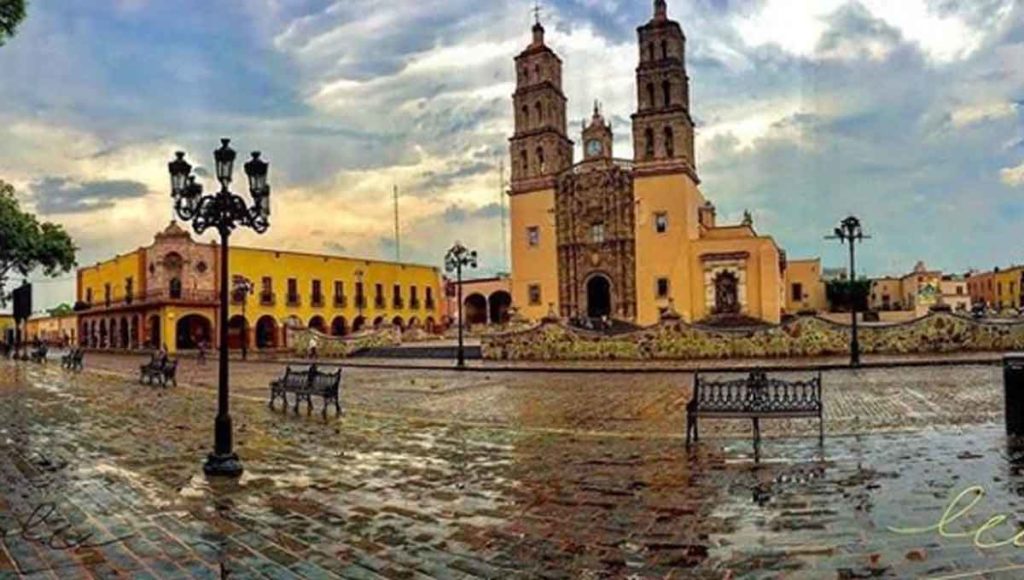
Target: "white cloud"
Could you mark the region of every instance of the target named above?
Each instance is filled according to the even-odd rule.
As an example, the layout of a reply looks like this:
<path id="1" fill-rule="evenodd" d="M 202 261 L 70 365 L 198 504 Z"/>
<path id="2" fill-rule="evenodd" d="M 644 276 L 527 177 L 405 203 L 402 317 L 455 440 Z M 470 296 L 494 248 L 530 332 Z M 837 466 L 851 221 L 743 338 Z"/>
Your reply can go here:
<path id="1" fill-rule="evenodd" d="M 1011 167 L 1005 168 L 1000 171 L 1000 177 L 1002 182 L 1011 187 L 1019 187 L 1024 186 L 1024 161 L 1021 164 L 1015 167 Z"/>
<path id="2" fill-rule="evenodd" d="M 959 128 L 981 122 L 999 120 L 1016 115 L 1017 106 L 1013 103 L 1009 102 L 987 102 L 959 107 L 951 112 L 951 120 L 954 126 Z"/>

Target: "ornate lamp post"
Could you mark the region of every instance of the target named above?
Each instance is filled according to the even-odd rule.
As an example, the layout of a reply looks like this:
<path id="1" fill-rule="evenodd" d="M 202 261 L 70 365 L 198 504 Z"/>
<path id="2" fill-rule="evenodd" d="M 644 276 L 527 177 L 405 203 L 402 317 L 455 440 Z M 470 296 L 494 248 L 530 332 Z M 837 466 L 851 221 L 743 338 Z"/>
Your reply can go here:
<path id="1" fill-rule="evenodd" d="M 237 299 L 241 300 L 241 306 L 243 322 L 241 348 L 243 361 L 247 359 L 248 329 L 246 314 L 246 309 L 248 297 L 254 293 L 255 286 L 252 280 L 240 275 L 233 276 L 233 291 Z"/>
<path id="2" fill-rule="evenodd" d="M 835 228 L 834 235 L 825 237 L 828 239 L 838 239 L 842 243 L 849 243 L 850 306 L 851 310 L 851 342 L 850 346 L 851 356 L 851 366 L 860 366 L 860 350 L 858 336 L 857 301 L 855 294 L 856 275 L 855 270 L 855 244 L 871 237 L 863 234 L 860 219 L 852 215 L 841 221 L 839 226 Z"/>
<path id="3" fill-rule="evenodd" d="M 459 322 L 458 333 L 457 368 L 465 369 L 464 338 L 464 327 L 462 293 L 462 271 L 464 267 L 477 268 L 477 252 L 470 250 L 457 241 L 448 251 L 445 257 L 446 272 L 456 272 L 457 284 L 458 318 Z"/>
<path id="4" fill-rule="evenodd" d="M 253 202 L 249 208 L 243 198 L 229 191 L 236 152 L 228 146 L 231 140 L 224 138 L 221 147 L 214 152 L 216 176 L 221 185 L 220 192 L 203 196 L 202 186 L 195 181 L 191 165 L 184 160 L 184 152 L 175 153 L 176 159 L 169 163 L 172 196 L 176 213 L 183 221 L 190 222 L 199 235 L 214 227 L 220 235 L 220 281 L 218 410 L 215 422 L 215 447 L 204 465 L 204 472 L 209 476 L 239 477 L 244 468 L 233 450 L 232 421 L 229 412 L 229 385 L 227 335 L 229 299 L 228 273 L 229 269 L 228 250 L 229 238 L 234 229 L 245 226 L 261 234 L 269 228 L 270 202 L 270 188 L 267 182 L 269 164 L 260 159 L 259 151 L 252 153 L 252 159 L 244 165 Z"/>

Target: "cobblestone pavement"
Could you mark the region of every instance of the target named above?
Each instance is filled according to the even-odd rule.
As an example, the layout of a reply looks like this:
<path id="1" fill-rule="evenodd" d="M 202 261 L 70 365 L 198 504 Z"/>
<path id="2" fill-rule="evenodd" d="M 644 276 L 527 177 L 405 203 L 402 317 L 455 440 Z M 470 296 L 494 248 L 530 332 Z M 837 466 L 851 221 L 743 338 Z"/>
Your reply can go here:
<path id="1" fill-rule="evenodd" d="M 988 541 L 1010 537 L 1019 525 L 1024 493 L 1020 464 L 995 422 L 998 375 L 990 368 L 960 367 L 898 378 L 866 371 L 827 378 L 835 421 L 849 421 L 850 405 L 880 397 L 877 424 L 895 428 L 918 425 L 917 412 L 947 427 L 830 438 L 822 451 L 812 438 L 779 437 L 766 442 L 762 464 L 751 461 L 749 441 L 725 436 L 686 453 L 679 438 L 677 386 L 605 381 L 603 377 L 422 375 L 353 373 L 348 382 L 350 413 L 338 420 L 269 411 L 258 387 L 246 385 L 264 370 L 240 366 L 235 378 L 241 392 L 233 401 L 237 448 L 248 469 L 241 482 L 210 484 L 198 473 L 211 438 L 214 399 L 206 388 L 163 389 L 140 386 L 111 370 L 71 375 L 54 366 L 0 361 L 0 577 L 65 578 L 212 578 L 769 578 L 968 577 L 987 569 L 994 578 L 1020 578 L 1024 557 L 1020 547 L 974 548 L 971 538 L 944 539 L 933 532 L 901 536 L 887 527 L 925 526 L 936 522 L 951 498 L 971 484 L 983 485 L 989 494 L 966 519 L 976 528 L 996 514 L 1011 514 L 1009 521 L 989 532 Z M 431 412 L 480 422 L 443 422 L 427 417 Z M 184 368 L 198 384 L 208 370 Z M 464 399 L 476 390 L 487 395 L 481 404 Z M 983 412 L 965 412 L 969 404 L 985 405 Z M 609 421 L 595 415 L 621 408 Z M 843 399 L 846 390 L 861 392 L 858 399 Z M 638 397 L 623 390 L 652 390 Z M 497 406 L 492 418 L 480 410 Z M 902 387 L 918 394 L 897 396 Z M 966 529 L 959 520 L 949 530 Z"/>
<path id="2" fill-rule="evenodd" d="M 693 375 L 685 372 L 643 374 L 559 373 L 494 373 L 352 368 L 344 370 L 344 403 L 356 412 L 546 430 L 630 435 L 639 434 L 676 438 L 685 430 L 685 404 L 691 396 Z M 981 365 L 949 367 L 917 367 L 893 369 L 830 370 L 823 377 L 827 429 L 829 433 L 860 433 L 997 420 L 1001 417 L 1001 368 Z M 242 397 L 267 400 L 269 381 L 282 373 L 282 364 L 232 362 L 232 393 Z M 89 355 L 88 367 L 135 378 L 144 356 Z M 182 359 L 179 374 L 180 383 L 213 389 L 216 384 L 216 360 L 200 366 L 192 359 Z M 816 422 L 804 420 L 788 421 L 769 421 L 764 429 L 767 436 L 816 432 Z M 702 421 L 702 435 L 742 435 L 750 432 L 749 423 L 733 421 Z M 809 372 L 791 372 L 779 376 L 808 377 Z"/>

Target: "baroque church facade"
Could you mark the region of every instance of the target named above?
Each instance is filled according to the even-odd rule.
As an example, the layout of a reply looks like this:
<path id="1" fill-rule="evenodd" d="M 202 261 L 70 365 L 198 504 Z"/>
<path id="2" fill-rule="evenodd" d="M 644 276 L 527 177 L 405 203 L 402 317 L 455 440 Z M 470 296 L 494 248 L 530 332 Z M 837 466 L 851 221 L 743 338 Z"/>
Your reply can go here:
<path id="1" fill-rule="evenodd" d="M 740 224 L 718 225 L 714 205 L 700 192 L 694 144 L 694 130 L 685 57 L 686 38 L 680 25 L 668 17 L 666 0 L 655 0 L 653 18 L 638 28 L 638 65 L 636 69 L 636 109 L 632 115 L 633 159 L 614 157 L 612 128 L 596 105 L 592 117 L 581 132 L 583 160 L 574 161 L 574 143 L 567 132 L 567 98 L 562 89 L 562 59 L 545 43 L 545 30 L 539 22 L 533 27 L 532 43 L 515 58 L 516 90 L 513 96 L 515 131 L 510 140 L 511 168 L 510 205 L 513 303 L 524 317 L 535 320 L 554 314 L 564 318 L 610 318 L 642 325 L 655 324 L 664 312 L 673 311 L 692 323 L 723 317 L 753 318 L 778 323 L 787 303 L 787 288 L 811 287 L 816 281 L 788 281 L 785 254 L 770 236 L 758 235 L 748 214 Z"/>

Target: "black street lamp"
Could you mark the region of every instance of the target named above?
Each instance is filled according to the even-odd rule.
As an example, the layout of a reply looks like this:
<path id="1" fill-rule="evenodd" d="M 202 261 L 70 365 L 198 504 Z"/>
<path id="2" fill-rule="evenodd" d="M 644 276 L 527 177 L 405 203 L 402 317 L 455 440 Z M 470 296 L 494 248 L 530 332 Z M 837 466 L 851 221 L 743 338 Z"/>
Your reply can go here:
<path id="1" fill-rule="evenodd" d="M 224 138 L 221 147 L 214 152 L 216 176 L 221 185 L 220 192 L 204 196 L 202 186 L 195 181 L 191 165 L 184 160 L 185 152 L 175 152 L 176 159 L 168 163 L 175 211 L 182 220 L 191 223 L 196 233 L 202 235 L 208 228 L 216 228 L 220 236 L 220 280 L 218 410 L 215 422 L 215 447 L 204 465 L 204 472 L 209 476 L 239 477 L 244 469 L 238 457 L 233 451 L 232 421 L 229 412 L 228 331 L 229 286 L 228 281 L 229 263 L 228 243 L 232 231 L 243 225 L 261 234 L 269 228 L 270 202 L 270 188 L 267 182 L 269 165 L 261 159 L 258 151 L 252 153 L 252 159 L 244 165 L 253 202 L 252 207 L 247 207 L 245 199 L 229 191 L 236 152 L 228 146 L 231 140 Z"/>
<path id="2" fill-rule="evenodd" d="M 246 309 L 248 297 L 254 293 L 255 286 L 252 280 L 246 277 L 239 275 L 233 276 L 233 291 L 237 300 L 241 301 L 241 309 L 243 322 L 242 327 L 241 348 L 242 360 L 247 360 L 248 326 L 246 315 Z"/>
<path id="3" fill-rule="evenodd" d="M 458 241 L 454 246 L 448 250 L 445 259 L 446 271 L 450 273 L 455 271 L 457 280 L 458 321 L 459 325 L 458 334 L 457 368 L 465 369 L 464 338 L 464 325 L 462 295 L 462 271 L 464 267 L 477 268 L 477 252 L 469 250 Z"/>
<path id="4" fill-rule="evenodd" d="M 859 299 L 856 295 L 855 252 L 856 243 L 871 238 L 863 234 L 861 223 L 857 217 L 851 215 L 840 222 L 840 227 L 836 227 L 832 236 L 826 236 L 826 239 L 838 239 L 842 243 L 849 243 L 849 277 L 851 320 L 851 342 L 850 346 L 851 358 L 851 366 L 855 367 L 860 365 L 860 349 L 858 337 L 857 303 Z"/>

